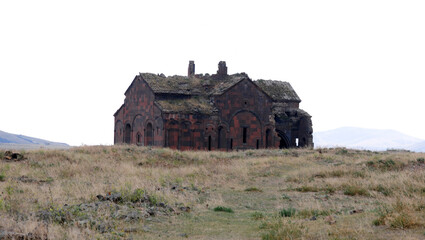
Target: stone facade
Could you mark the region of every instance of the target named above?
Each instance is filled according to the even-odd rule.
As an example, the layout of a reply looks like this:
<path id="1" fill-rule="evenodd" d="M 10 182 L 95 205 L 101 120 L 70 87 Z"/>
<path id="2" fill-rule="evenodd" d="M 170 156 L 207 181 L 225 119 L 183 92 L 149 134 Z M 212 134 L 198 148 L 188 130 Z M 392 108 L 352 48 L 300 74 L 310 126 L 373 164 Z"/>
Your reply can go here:
<path id="1" fill-rule="evenodd" d="M 312 127 L 311 116 L 299 108 L 300 99 L 289 83 L 280 81 L 264 80 L 253 81 L 244 73 L 228 75 L 226 62 L 220 61 L 217 74 L 195 74 L 195 61 L 189 61 L 188 76 L 171 76 L 167 77 L 162 74 L 141 73 L 137 75 L 125 93 L 125 103 L 115 112 L 114 143 L 119 144 L 125 143 L 146 146 L 168 147 L 183 150 L 219 150 L 226 151 L 242 149 L 275 148 L 306 147 L 313 147 Z"/>

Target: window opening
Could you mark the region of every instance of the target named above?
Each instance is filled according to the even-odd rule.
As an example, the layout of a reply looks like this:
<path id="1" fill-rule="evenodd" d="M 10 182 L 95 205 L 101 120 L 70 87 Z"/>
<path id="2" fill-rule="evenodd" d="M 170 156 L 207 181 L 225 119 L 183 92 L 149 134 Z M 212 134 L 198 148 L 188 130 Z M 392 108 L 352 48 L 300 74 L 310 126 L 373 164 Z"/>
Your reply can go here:
<path id="1" fill-rule="evenodd" d="M 247 127 L 243 127 L 243 143 L 247 143 Z"/>

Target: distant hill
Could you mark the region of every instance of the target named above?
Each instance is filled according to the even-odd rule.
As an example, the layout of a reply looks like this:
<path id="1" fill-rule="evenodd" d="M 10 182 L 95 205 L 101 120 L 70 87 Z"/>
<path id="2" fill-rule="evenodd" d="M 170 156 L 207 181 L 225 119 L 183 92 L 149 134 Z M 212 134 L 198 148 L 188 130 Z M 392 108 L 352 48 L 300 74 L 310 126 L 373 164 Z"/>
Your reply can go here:
<path id="1" fill-rule="evenodd" d="M 421 141 L 423 142 L 420 142 L 409 147 L 408 149 L 412 151 L 419 152 L 425 152 L 425 141 Z"/>
<path id="2" fill-rule="evenodd" d="M 425 141 L 421 139 L 415 138 L 393 130 L 387 130 L 369 129 L 350 127 L 344 127 L 332 130 L 314 133 L 314 142 L 316 147 L 344 147 L 358 149 L 376 150 L 379 151 L 390 149 L 403 149 L 415 151 L 425 151 Z"/>
<path id="3" fill-rule="evenodd" d="M 50 141 L 21 135 L 13 134 L 2 131 L 0 131 L 0 149 L 23 149 L 46 148 L 67 148 L 71 147 L 68 144 L 55 142 Z"/>

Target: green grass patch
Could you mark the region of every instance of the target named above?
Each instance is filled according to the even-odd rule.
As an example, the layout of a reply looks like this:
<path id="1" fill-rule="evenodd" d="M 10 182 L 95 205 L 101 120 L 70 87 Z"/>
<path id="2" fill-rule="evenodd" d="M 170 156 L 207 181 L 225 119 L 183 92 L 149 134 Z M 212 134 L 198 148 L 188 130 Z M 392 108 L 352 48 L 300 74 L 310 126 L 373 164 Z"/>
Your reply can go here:
<path id="1" fill-rule="evenodd" d="M 218 206 L 214 208 L 213 211 L 217 212 L 221 212 L 234 213 L 234 212 L 231 208 L 220 206 Z"/>
<path id="2" fill-rule="evenodd" d="M 290 217 L 295 216 L 295 215 L 297 211 L 295 208 L 290 207 L 290 208 L 285 209 L 285 208 L 280 211 L 279 210 L 279 215 L 282 217 Z"/>
<path id="3" fill-rule="evenodd" d="M 359 186 L 350 185 L 346 185 L 344 186 L 343 187 L 343 191 L 344 195 L 353 196 L 357 196 L 355 195 L 362 196 L 369 196 L 369 193 L 366 189 Z"/>

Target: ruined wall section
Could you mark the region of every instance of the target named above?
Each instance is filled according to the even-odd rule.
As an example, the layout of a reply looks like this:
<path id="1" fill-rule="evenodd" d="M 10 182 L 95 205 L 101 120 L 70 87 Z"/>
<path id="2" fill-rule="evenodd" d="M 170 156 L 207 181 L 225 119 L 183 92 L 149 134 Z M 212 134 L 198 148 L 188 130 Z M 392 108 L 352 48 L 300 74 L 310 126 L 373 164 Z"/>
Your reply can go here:
<path id="1" fill-rule="evenodd" d="M 270 136 L 269 141 L 266 145 L 266 130 L 274 130 L 274 121 L 271 109 L 272 105 L 272 100 L 267 95 L 248 79 L 244 79 L 219 96 L 215 96 L 214 101 L 215 105 L 219 111 L 220 122 L 218 127 L 223 127 L 227 129 L 226 136 L 227 145 L 228 149 L 251 149 L 269 147 L 276 147 L 276 141 L 277 135 L 272 131 L 269 132 Z"/>

